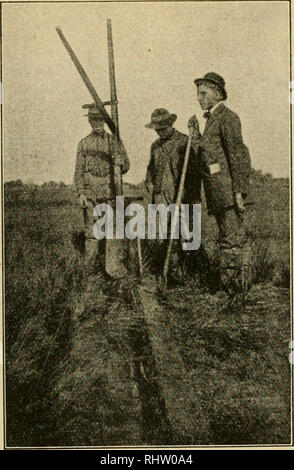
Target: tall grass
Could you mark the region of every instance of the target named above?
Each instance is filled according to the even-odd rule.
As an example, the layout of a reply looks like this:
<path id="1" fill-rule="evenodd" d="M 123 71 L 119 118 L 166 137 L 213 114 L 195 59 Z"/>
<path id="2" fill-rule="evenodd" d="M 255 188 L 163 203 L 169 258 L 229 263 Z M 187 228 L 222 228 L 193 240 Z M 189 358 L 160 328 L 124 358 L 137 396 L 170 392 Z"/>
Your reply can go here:
<path id="1" fill-rule="evenodd" d="M 289 321 L 289 284 L 287 218 L 281 216 L 281 227 L 275 227 L 270 237 L 270 224 L 261 215 L 248 221 L 253 245 L 253 271 L 252 286 L 245 303 L 234 309 L 225 293 L 212 294 L 207 287 L 212 278 L 206 256 L 185 258 L 185 283 L 156 296 L 162 310 L 158 337 L 155 329 L 151 330 L 136 303 L 137 269 L 120 286 L 97 274 L 93 281 L 90 296 L 84 300 L 82 294 L 85 284 L 80 209 L 68 201 L 62 205 L 62 197 L 49 195 L 44 199 L 34 196 L 39 202 L 30 206 L 18 200 L 16 205 L 11 198 L 5 212 L 5 323 L 7 442 L 9 446 L 178 444 L 177 439 L 181 439 L 181 443 L 226 444 L 284 443 L 289 441 L 289 421 L 290 369 L 288 361 Z M 165 405 L 186 377 L 192 388 L 192 401 L 198 404 L 202 418 L 196 421 L 193 440 L 180 429 L 174 436 L 175 416 Z M 168 353 L 170 345 L 175 345 L 182 367 L 175 385 L 174 363 L 165 370 L 165 377 L 160 375 L 156 362 Z M 204 242 L 213 240 L 214 222 L 205 218 Z M 155 358 L 152 346 L 161 336 L 165 338 Z M 196 265 L 201 266 L 199 277 L 193 270 Z M 79 312 L 76 307 L 80 299 L 83 307 Z M 150 259 L 148 255 L 144 262 L 147 270 Z M 164 378 L 165 388 L 160 387 Z"/>

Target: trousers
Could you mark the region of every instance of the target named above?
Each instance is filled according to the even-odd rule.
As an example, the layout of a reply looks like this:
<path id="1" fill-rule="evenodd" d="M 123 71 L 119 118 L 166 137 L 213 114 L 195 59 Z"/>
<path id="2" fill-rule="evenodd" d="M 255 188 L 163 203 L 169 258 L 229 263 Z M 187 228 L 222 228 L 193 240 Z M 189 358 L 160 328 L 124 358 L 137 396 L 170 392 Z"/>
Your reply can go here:
<path id="1" fill-rule="evenodd" d="M 251 255 L 251 250 L 246 241 L 245 227 L 243 221 L 243 214 L 238 213 L 235 207 L 231 207 L 216 214 L 216 220 L 219 231 L 219 237 L 218 241 L 219 249 L 219 258 L 218 263 L 221 285 L 226 289 L 236 291 L 236 289 L 245 291 L 250 283 Z"/>
<path id="2" fill-rule="evenodd" d="M 219 231 L 219 239 L 218 241 L 220 249 L 241 248 L 244 246 L 246 239 L 244 226 L 243 221 L 243 215 L 242 215 L 236 211 L 235 207 L 230 207 L 220 212 L 215 215 Z"/>
<path id="3" fill-rule="evenodd" d="M 85 261 L 87 266 L 90 272 L 92 270 L 95 264 L 96 257 L 99 252 L 101 247 L 100 247 L 99 242 L 95 237 L 93 231 L 94 224 L 95 222 L 93 214 L 93 210 L 95 206 L 93 202 L 88 198 L 87 207 L 82 209 L 83 211 L 84 226 L 85 240 Z"/>

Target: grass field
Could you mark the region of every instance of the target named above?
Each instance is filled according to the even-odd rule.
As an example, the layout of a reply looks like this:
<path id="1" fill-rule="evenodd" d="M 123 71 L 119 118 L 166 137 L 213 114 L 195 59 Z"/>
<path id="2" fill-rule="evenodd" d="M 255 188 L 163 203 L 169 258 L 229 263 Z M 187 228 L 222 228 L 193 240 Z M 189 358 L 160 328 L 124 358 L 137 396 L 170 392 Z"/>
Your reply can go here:
<path id="1" fill-rule="evenodd" d="M 33 188 L 5 188 L 5 329 L 7 446 L 83 445 L 214 444 L 285 444 L 290 442 L 290 349 L 289 183 L 285 180 L 255 178 L 254 190 L 257 203 L 247 214 L 246 227 L 254 248 L 254 282 L 244 304 L 232 305 L 226 293 L 211 294 L 205 284 L 197 278 L 187 275 L 185 285 L 177 286 L 157 298 L 161 310 L 152 329 L 131 296 L 136 290 L 137 278 L 118 286 L 97 277 L 85 309 L 77 316 L 74 306 L 83 289 L 83 259 L 72 242 L 72 234 L 82 228 L 81 214 L 69 187 Z M 213 257 L 217 232 L 213 219 L 207 217 L 203 211 L 202 240 L 209 256 Z M 182 381 L 188 384 L 190 402 L 194 405 L 188 426 L 180 419 L 187 412 L 185 400 L 177 400 L 174 411 L 169 407 L 173 396 L 180 396 Z M 173 363 L 166 360 L 173 353 L 171 344 L 175 345 L 177 357 Z"/>

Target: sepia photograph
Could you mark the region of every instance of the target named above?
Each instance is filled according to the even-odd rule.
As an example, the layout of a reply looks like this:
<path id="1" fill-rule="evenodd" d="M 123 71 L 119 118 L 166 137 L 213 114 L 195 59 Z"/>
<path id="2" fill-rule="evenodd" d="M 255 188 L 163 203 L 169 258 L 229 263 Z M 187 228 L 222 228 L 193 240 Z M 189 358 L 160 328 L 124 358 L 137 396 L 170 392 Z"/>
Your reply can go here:
<path id="1" fill-rule="evenodd" d="M 2 321 L 3 345 L 3 449 L 138 449 L 289 448 L 293 446 L 293 375 L 294 352 L 292 298 L 292 107 L 294 100 L 291 54 L 291 1 L 199 1 L 1 2 L 2 128 Z"/>

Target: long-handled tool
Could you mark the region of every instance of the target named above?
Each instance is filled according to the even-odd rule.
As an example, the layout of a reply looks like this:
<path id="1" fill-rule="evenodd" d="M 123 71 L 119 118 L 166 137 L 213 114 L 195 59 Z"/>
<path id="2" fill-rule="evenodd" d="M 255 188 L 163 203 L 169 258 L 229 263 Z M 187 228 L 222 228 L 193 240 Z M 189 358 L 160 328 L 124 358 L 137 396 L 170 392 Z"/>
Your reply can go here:
<path id="1" fill-rule="evenodd" d="M 111 114 L 112 120 L 115 126 L 114 139 L 114 154 L 118 151 L 119 133 L 118 103 L 116 88 L 115 72 L 114 55 L 111 20 L 107 19 L 107 37 L 108 49 L 109 71 L 110 84 L 111 104 Z M 112 239 L 107 245 L 106 256 L 106 266 L 110 266 L 115 255 L 117 259 L 122 258 L 122 254 L 121 251 L 123 247 L 121 240 Z M 123 195 L 123 188 L 121 166 L 114 165 L 113 169 L 114 173 L 114 177 L 115 195 Z M 142 274 L 142 266 L 141 243 L 139 237 L 137 240 L 137 246 L 140 277 Z M 114 226 L 116 222 L 114 219 Z"/>
<path id="2" fill-rule="evenodd" d="M 98 94 L 84 69 L 79 60 L 60 28 L 56 26 L 56 30 L 63 44 L 81 77 L 96 105 L 103 115 L 106 123 L 109 129 L 114 136 L 112 153 L 116 153 L 118 148 L 118 144 L 120 140 L 119 132 L 118 109 L 118 104 L 116 91 L 115 74 L 113 46 L 111 20 L 108 19 L 107 24 L 108 53 L 111 100 L 103 103 Z M 123 240 L 114 239 L 106 239 L 105 266 L 105 270 L 111 277 L 118 278 L 124 277 L 126 273 L 126 269 L 123 262 L 124 252 L 124 244 Z M 113 173 L 114 195 L 118 196 L 123 194 L 123 188 L 121 167 L 114 164 L 112 166 Z M 141 256 L 141 252 L 138 246 L 138 254 L 141 274 L 142 268 L 140 260 Z M 104 106 L 111 105 L 111 118 Z M 142 199 L 141 196 L 127 199 Z M 116 200 L 115 198 L 107 198 L 112 202 Z"/>
<path id="3" fill-rule="evenodd" d="M 107 21 L 107 36 L 108 50 L 109 72 L 110 85 L 111 103 L 111 114 L 112 120 L 115 126 L 114 137 L 113 141 L 114 147 L 114 154 L 118 151 L 119 133 L 118 105 L 117 97 L 116 86 L 115 74 L 114 55 L 113 45 L 112 32 L 111 20 L 109 18 Z M 117 165 L 114 165 L 114 175 L 115 195 L 122 195 L 123 191 L 122 178 L 121 167 Z"/>
<path id="4" fill-rule="evenodd" d="M 177 196 L 176 201 L 176 207 L 179 212 L 182 199 L 184 187 L 185 180 L 188 164 L 190 153 L 191 148 L 192 138 L 193 129 L 189 129 L 189 136 L 186 149 L 183 165 Z M 163 271 L 163 275 L 164 287 L 167 283 L 167 274 L 168 274 L 170 258 L 172 249 L 174 233 L 176 227 L 175 224 L 171 224 L 171 230 L 165 259 L 164 264 Z"/>
<path id="5" fill-rule="evenodd" d="M 60 28 L 56 26 L 56 30 L 60 38 L 68 53 L 76 68 L 88 90 L 94 101 L 96 105 L 103 115 L 105 119 L 105 121 L 108 126 L 110 131 L 114 134 L 116 133 L 116 126 L 104 107 L 103 102 L 102 102 L 93 85 L 81 64 L 78 58 L 71 47 Z"/>
<path id="6" fill-rule="evenodd" d="M 111 104 L 111 117 L 115 127 L 113 135 L 114 137 L 112 141 L 112 155 L 116 155 L 118 151 L 119 135 L 118 103 L 117 98 L 115 74 L 114 54 L 113 45 L 111 20 L 107 19 L 107 37 L 108 51 L 109 73 L 110 86 Z M 123 262 L 124 254 L 124 245 L 123 240 L 115 238 L 117 221 L 115 216 L 113 222 L 114 234 L 114 238 L 112 239 L 106 240 L 105 261 L 105 271 L 111 276 L 115 278 L 120 278 L 126 275 L 127 270 Z M 115 196 L 119 196 L 123 195 L 123 188 L 121 167 L 117 165 L 113 162 L 112 166 L 114 191 Z"/>

